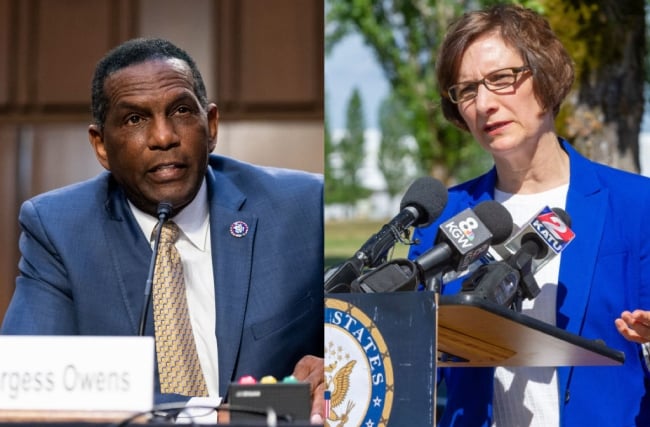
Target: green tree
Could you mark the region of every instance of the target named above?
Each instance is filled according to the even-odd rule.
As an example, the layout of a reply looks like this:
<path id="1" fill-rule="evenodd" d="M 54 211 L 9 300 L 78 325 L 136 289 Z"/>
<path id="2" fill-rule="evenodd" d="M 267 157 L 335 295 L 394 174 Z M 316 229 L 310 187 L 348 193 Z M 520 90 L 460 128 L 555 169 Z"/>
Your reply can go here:
<path id="1" fill-rule="evenodd" d="M 395 95 L 409 113 L 408 126 L 418 145 L 420 169 L 449 184 L 452 171 L 466 170 L 469 175 L 475 174 L 477 168 L 485 170 L 485 162 L 476 162 L 477 158 L 485 159 L 487 155 L 473 142 L 470 135 L 455 128 L 447 123 L 438 107 L 439 99 L 435 78 L 435 58 L 438 48 L 448 24 L 466 8 L 472 1 L 429 1 L 395 0 L 378 1 L 366 0 L 327 0 L 326 52 L 330 52 L 337 43 L 349 34 L 358 33 L 370 48 L 386 76 Z"/>
<path id="2" fill-rule="evenodd" d="M 336 169 L 333 165 L 333 159 L 336 155 L 336 148 L 332 139 L 328 120 L 328 116 L 326 113 L 324 121 L 324 175 L 325 179 L 324 184 L 324 196 L 326 204 L 338 203 L 344 198 L 340 195 L 341 191 L 341 184 L 339 176 Z"/>
<path id="3" fill-rule="evenodd" d="M 632 171 L 639 172 L 639 136 L 644 104 L 644 85 L 648 79 L 646 65 L 646 17 L 644 0 L 540 0 L 545 15 L 575 61 L 577 74 L 576 94 L 565 105 L 558 123 L 560 132 L 570 138 L 576 147 L 589 157 L 597 161 Z"/>
<path id="4" fill-rule="evenodd" d="M 383 176 L 386 183 L 386 190 L 390 197 L 394 197 L 402 193 L 415 178 L 423 174 L 417 161 L 418 155 L 417 147 L 410 133 L 409 118 L 409 113 L 398 98 L 392 94 L 381 102 L 379 113 L 379 124 L 381 136 L 378 157 L 378 167 Z"/>
<path id="5" fill-rule="evenodd" d="M 332 150 L 336 152 L 337 158 L 331 160 L 336 162 L 336 166 L 331 166 L 329 179 L 330 183 L 330 191 L 328 203 L 339 203 L 349 205 L 353 205 L 357 200 L 362 199 L 371 194 L 370 190 L 364 187 L 360 180 L 359 171 L 365 157 L 365 142 L 364 133 L 366 128 L 365 123 L 362 99 L 358 88 L 354 88 L 346 108 L 346 128 L 345 133 Z"/>

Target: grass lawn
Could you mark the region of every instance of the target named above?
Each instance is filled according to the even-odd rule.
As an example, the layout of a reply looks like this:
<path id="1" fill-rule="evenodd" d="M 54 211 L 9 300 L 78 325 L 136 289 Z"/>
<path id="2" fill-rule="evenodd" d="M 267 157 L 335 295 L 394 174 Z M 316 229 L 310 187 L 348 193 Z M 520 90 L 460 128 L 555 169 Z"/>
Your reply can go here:
<path id="1" fill-rule="evenodd" d="M 370 237 L 379 231 L 386 222 L 354 220 L 355 221 L 327 221 L 325 224 L 325 269 L 336 265 L 353 256 Z M 389 254 L 389 258 L 406 258 L 408 251 L 408 246 L 398 243 L 394 247 L 392 254 Z"/>

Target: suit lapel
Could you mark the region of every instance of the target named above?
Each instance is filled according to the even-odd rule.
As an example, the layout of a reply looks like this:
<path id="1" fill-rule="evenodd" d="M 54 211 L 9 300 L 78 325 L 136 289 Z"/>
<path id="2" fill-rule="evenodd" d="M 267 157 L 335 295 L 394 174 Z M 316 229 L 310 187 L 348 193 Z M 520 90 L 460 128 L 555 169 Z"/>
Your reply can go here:
<path id="1" fill-rule="evenodd" d="M 253 245 L 257 224 L 257 216 L 241 211 L 246 198 L 242 192 L 223 176 L 214 174 L 211 169 L 208 173 L 208 189 L 210 208 L 210 227 L 215 288 L 216 320 L 216 334 L 218 339 L 220 394 L 224 396 L 233 377 L 241 342 L 250 284 L 253 253 Z"/>
<path id="2" fill-rule="evenodd" d="M 569 215 L 581 219 L 570 226 L 577 236 L 562 254 L 563 259 L 561 266 L 557 300 L 557 326 L 575 334 L 580 333 L 594 272 L 598 246 L 595 242 L 600 242 L 604 227 L 607 198 L 607 191 L 599 187 L 599 181 L 590 161 L 578 154 L 568 143 L 561 141 L 563 147 L 570 157 L 571 175 L 566 210 Z M 472 207 L 485 199 L 493 198 L 493 192 L 496 182 L 496 171 L 493 169 L 476 181 L 468 192 L 475 198 L 468 203 Z M 584 286 L 571 285 L 584 282 Z"/>
<path id="3" fill-rule="evenodd" d="M 109 264 L 111 269 L 115 272 L 114 277 L 123 299 L 124 305 L 133 334 L 137 336 L 144 297 L 145 284 L 152 251 L 149 243 L 145 237 L 130 211 L 123 193 L 109 184 L 108 196 L 103 213 L 105 227 L 101 227 L 104 234 L 104 240 L 108 248 Z M 153 322 L 152 313 L 150 309 L 147 321 L 146 335 L 153 335 Z"/>
<path id="4" fill-rule="evenodd" d="M 599 181 L 591 163 L 580 155 L 571 147 L 564 143 L 564 148 L 570 155 L 571 177 L 566 206 L 566 210 L 569 215 L 580 219 L 572 222 L 571 227 L 576 236 L 562 254 L 557 295 L 556 326 L 580 336 L 584 320 L 586 307 L 594 277 L 595 265 L 604 227 L 608 195 L 607 190 L 600 187 Z M 565 395 L 573 367 L 558 368 L 560 395 L 561 403 Z"/>
<path id="5" fill-rule="evenodd" d="M 599 245 L 604 228 L 605 216 L 608 195 L 607 190 L 599 187 L 599 180 L 590 162 L 576 153 L 572 148 L 567 147 L 571 160 L 571 178 L 566 209 L 569 215 L 580 220 L 572 222 L 571 227 L 577 236 L 563 253 L 558 287 L 557 308 L 557 325 L 575 334 L 580 334 L 595 267 Z"/>
<path id="6" fill-rule="evenodd" d="M 486 173 L 475 180 L 468 188 L 466 194 L 467 200 L 463 201 L 463 204 L 467 203 L 467 207 L 474 208 L 483 201 L 494 200 L 494 190 L 496 186 L 497 173 L 495 166 Z"/>
<path id="7" fill-rule="evenodd" d="M 564 148 L 570 156 L 571 174 L 570 185 L 567 201 L 566 210 L 569 215 L 581 219 L 570 226 L 577 236 L 563 253 L 558 287 L 557 304 L 557 326 L 575 334 L 580 334 L 595 268 L 595 264 L 599 245 L 593 242 L 600 242 L 604 226 L 608 194 L 606 189 L 600 188 L 598 178 L 590 161 L 580 155 L 568 143 L 562 142 Z M 474 199 L 469 201 L 469 206 L 473 207 L 482 201 L 493 197 L 493 189 L 496 182 L 496 173 L 493 169 L 475 182 L 468 192 Z M 581 282 L 584 286 L 575 286 Z"/>

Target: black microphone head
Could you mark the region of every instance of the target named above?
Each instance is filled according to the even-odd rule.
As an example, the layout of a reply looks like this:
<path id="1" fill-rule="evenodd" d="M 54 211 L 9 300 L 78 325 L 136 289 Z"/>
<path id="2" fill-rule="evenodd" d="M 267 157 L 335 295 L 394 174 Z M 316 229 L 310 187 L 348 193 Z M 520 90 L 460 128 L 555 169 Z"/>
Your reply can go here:
<path id="1" fill-rule="evenodd" d="M 546 257 L 549 252 L 549 247 L 544 242 L 537 234 L 533 232 L 528 233 L 523 235 L 521 239 L 521 244 L 520 251 L 525 251 L 529 253 L 534 259 L 540 260 Z"/>
<path id="2" fill-rule="evenodd" d="M 480 203 L 472 209 L 485 226 L 489 229 L 492 236 L 491 245 L 497 245 L 503 243 L 511 235 L 513 227 L 513 221 L 511 215 L 505 207 L 499 203 L 493 200 L 487 200 Z"/>
<path id="3" fill-rule="evenodd" d="M 551 209 L 567 227 L 571 228 L 571 220 L 570 215 L 563 209 L 556 207 L 551 208 Z"/>
<path id="4" fill-rule="evenodd" d="M 163 201 L 161 202 L 160 202 L 157 208 L 157 215 L 160 220 L 166 220 L 170 215 L 172 211 L 172 204 L 168 202 L 164 201 Z"/>
<path id="5" fill-rule="evenodd" d="M 404 195 L 400 204 L 400 211 L 409 206 L 416 208 L 419 214 L 415 221 L 413 222 L 412 226 L 428 226 L 440 216 L 447 203 L 448 194 L 445 186 L 438 180 L 429 176 L 425 176 L 417 179 L 413 182 Z"/>

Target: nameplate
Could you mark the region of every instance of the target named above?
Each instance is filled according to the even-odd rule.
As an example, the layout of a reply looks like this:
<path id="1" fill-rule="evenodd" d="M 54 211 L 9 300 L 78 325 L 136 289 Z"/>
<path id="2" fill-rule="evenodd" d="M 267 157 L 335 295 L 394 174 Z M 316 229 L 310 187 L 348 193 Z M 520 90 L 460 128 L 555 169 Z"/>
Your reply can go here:
<path id="1" fill-rule="evenodd" d="M 0 409 L 9 410 L 129 411 L 149 411 L 153 405 L 153 374 L 154 342 L 152 337 L 43 336 L 0 336 Z"/>

